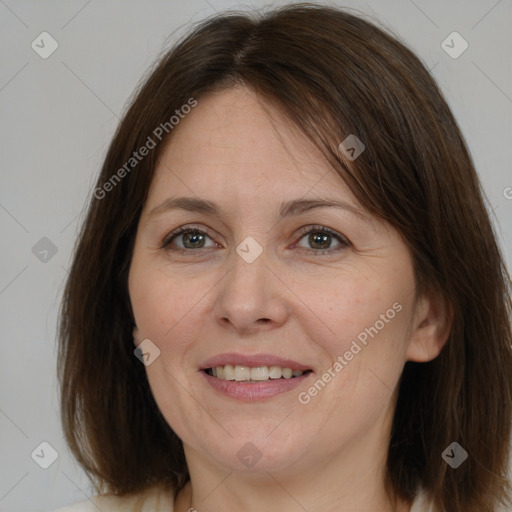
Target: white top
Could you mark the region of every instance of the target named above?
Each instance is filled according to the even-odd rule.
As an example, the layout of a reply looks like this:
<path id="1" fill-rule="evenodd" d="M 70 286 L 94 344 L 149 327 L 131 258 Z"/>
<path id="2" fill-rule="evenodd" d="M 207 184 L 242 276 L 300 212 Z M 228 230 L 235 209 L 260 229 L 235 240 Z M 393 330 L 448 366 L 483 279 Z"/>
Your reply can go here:
<path id="1" fill-rule="evenodd" d="M 170 491 L 158 487 L 154 487 L 136 495 L 122 496 L 106 495 L 108 494 L 94 496 L 89 499 L 83 500 L 70 505 L 59 508 L 52 512 L 159 512 L 173 512 L 174 508 L 174 493 Z M 410 512 L 433 512 L 431 506 L 429 506 L 423 493 L 420 493 L 417 497 L 412 506 Z"/>

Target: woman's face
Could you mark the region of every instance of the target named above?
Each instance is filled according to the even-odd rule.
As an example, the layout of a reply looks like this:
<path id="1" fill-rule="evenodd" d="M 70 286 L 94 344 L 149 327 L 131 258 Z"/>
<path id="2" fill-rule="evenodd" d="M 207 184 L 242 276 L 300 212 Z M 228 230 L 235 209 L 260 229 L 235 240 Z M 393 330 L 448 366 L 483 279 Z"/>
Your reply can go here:
<path id="1" fill-rule="evenodd" d="M 397 383 L 406 359 L 421 360 L 426 352 L 414 338 L 419 321 L 411 256 L 398 233 L 364 212 L 347 187 L 308 140 L 275 110 L 269 107 L 273 121 L 252 91 L 238 87 L 199 98 L 198 104 L 174 129 L 172 138 L 162 154 L 140 219 L 129 277 L 129 289 L 136 325 L 133 338 L 150 354 L 146 370 L 153 395 L 166 421 L 183 441 L 187 457 L 229 470 L 298 472 L 341 456 L 371 466 L 375 451 L 387 446 Z M 314 205 L 317 200 L 341 203 L 339 207 Z M 179 228 L 193 229 L 192 233 L 169 235 Z M 215 376 L 206 373 L 205 368 L 220 367 Z"/>

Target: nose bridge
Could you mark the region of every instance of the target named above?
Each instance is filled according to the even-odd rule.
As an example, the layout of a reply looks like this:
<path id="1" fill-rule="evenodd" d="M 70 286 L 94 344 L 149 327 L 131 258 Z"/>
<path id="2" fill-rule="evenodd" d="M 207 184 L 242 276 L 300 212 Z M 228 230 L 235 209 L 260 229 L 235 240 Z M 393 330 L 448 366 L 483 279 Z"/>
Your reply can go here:
<path id="1" fill-rule="evenodd" d="M 279 323 L 283 321 L 286 308 L 277 288 L 279 284 L 269 267 L 268 254 L 256 240 L 247 238 L 239 244 L 230 259 L 231 267 L 223 280 L 217 300 L 216 313 L 219 320 L 228 321 L 240 330 L 249 330 L 255 327 L 257 322 L 264 319 Z"/>
<path id="2" fill-rule="evenodd" d="M 257 301 L 264 300 L 267 292 L 268 276 L 266 275 L 270 272 L 268 268 L 268 255 L 261 245 L 252 238 L 246 239 L 238 245 L 231 259 L 231 270 L 226 278 L 225 287 L 225 292 L 233 294 L 240 303 L 251 303 L 256 304 Z"/>

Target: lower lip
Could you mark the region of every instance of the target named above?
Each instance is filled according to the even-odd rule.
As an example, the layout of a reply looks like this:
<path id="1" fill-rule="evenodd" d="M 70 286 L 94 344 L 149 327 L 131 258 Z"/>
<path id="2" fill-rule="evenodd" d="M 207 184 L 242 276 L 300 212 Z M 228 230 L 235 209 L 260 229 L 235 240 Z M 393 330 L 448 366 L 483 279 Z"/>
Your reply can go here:
<path id="1" fill-rule="evenodd" d="M 225 380 L 211 376 L 204 371 L 201 371 L 207 382 L 216 390 L 230 397 L 249 402 L 260 400 L 272 397 L 282 393 L 287 392 L 297 387 L 313 374 L 313 372 L 309 372 L 298 377 L 287 379 L 282 378 L 254 383 Z"/>

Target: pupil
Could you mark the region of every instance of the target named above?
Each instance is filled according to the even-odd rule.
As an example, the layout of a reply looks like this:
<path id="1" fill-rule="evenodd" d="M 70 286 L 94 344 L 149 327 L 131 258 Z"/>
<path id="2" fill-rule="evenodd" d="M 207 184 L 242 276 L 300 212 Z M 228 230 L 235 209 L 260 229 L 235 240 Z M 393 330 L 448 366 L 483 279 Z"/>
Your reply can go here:
<path id="1" fill-rule="evenodd" d="M 324 246 L 326 245 L 327 247 L 320 247 L 322 248 L 326 248 L 328 247 L 329 243 L 328 244 L 328 239 L 330 235 L 326 234 L 321 234 L 317 232 L 318 233 L 311 234 L 310 237 L 310 242 L 313 244 L 317 243 L 318 240 L 321 240 L 318 242 L 321 246 L 323 242 Z"/>
<path id="2" fill-rule="evenodd" d="M 198 245 L 194 243 L 194 239 L 199 239 L 203 238 L 201 234 L 195 233 L 186 233 L 185 236 L 185 242 L 184 240 L 185 245 L 193 239 L 192 242 L 192 246 L 196 245 L 196 246 L 200 247 L 203 245 Z"/>

